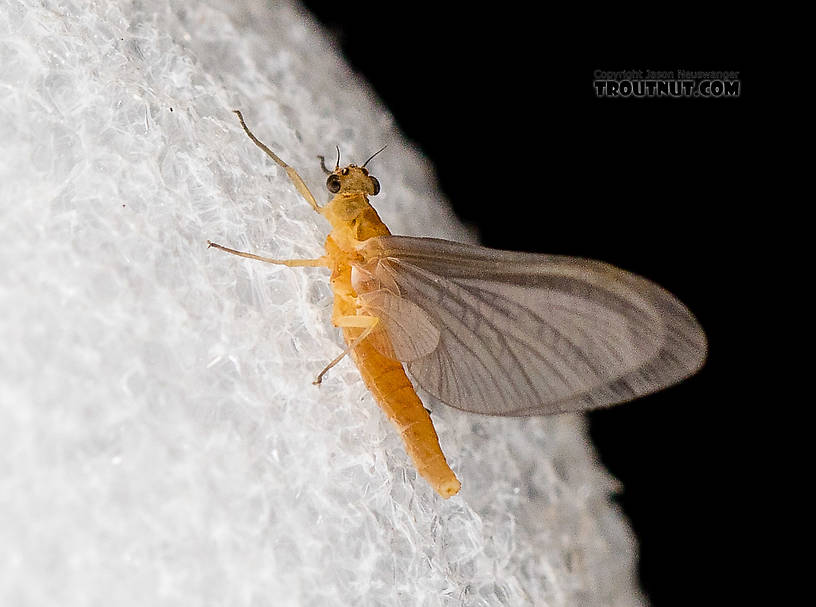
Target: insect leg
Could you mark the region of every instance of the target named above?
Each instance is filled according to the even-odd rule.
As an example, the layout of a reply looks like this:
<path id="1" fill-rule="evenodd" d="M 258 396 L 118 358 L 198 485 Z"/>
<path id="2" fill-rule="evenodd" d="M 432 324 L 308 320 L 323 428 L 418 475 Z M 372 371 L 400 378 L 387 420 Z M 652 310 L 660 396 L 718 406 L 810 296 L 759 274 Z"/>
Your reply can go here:
<path id="1" fill-rule="evenodd" d="M 291 267 L 331 267 L 331 261 L 329 257 L 325 256 L 314 259 L 304 259 L 280 260 L 264 257 L 249 253 L 238 251 L 212 242 L 208 240 L 208 247 L 216 248 L 224 251 L 228 253 L 247 258 L 279 265 L 285 265 Z"/>
<path id="2" fill-rule="evenodd" d="M 341 354 L 333 360 L 321 371 L 313 382 L 314 385 L 319 385 L 322 381 L 323 375 L 338 363 L 372 332 L 379 322 L 379 318 L 371 316 L 356 315 L 352 316 L 343 316 L 333 319 L 333 323 L 338 327 L 351 327 L 366 328 L 363 332 L 353 340 Z"/>
<path id="3" fill-rule="evenodd" d="M 247 126 L 241 113 L 239 110 L 233 110 L 238 117 L 242 127 L 247 135 L 252 141 L 281 167 L 285 170 L 290 180 L 299 192 L 313 208 L 316 212 L 320 212 L 320 209 L 315 198 L 310 191 L 303 180 L 296 171 L 273 152 L 252 133 Z"/>

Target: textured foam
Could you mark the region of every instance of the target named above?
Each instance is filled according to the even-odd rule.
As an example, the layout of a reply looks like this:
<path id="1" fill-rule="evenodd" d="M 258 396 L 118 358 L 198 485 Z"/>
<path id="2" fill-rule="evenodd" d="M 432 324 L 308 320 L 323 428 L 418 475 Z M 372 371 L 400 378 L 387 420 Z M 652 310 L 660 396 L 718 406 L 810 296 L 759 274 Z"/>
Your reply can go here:
<path id="1" fill-rule="evenodd" d="M 333 158 L 337 143 L 346 161 L 361 161 L 384 144 L 390 147 L 369 165 L 383 187 L 374 204 L 395 233 L 473 240 L 456 222 L 435 188 L 432 170 L 396 129 L 392 118 L 342 60 L 321 28 L 295 6 L 275 3 L 144 0 L 140 2 L 4 0 L 0 8 L 0 324 L 0 591 L 1 605 L 470 605 L 642 605 L 634 574 L 635 543 L 620 513 L 608 501 L 615 482 L 597 465 L 580 418 L 493 419 L 464 414 L 427 399 L 449 461 L 463 483 L 461 494 L 444 502 L 414 472 L 397 434 L 375 405 L 349 359 L 334 367 L 319 389 L 310 381 L 342 349 L 339 331 L 331 327 L 327 270 L 278 268 L 206 249 L 206 240 L 282 258 L 319 256 L 328 227 L 295 192 L 282 171 L 247 140 L 230 109 L 241 108 L 252 130 L 304 176 L 321 201 L 326 195 L 316 154 Z"/>

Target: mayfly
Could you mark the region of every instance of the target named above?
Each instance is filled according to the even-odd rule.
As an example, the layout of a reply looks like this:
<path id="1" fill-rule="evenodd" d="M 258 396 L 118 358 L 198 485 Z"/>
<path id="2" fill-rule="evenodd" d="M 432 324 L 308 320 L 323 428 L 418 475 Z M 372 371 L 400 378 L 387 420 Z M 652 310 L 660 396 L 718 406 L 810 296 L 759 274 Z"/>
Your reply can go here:
<path id="1" fill-rule="evenodd" d="M 433 423 L 405 372 L 405 366 L 419 386 L 448 405 L 466 411 L 499 416 L 525 416 L 577 412 L 617 404 L 660 390 L 695 373 L 703 364 L 707 350 L 705 334 L 689 310 L 673 295 L 650 281 L 607 264 L 582 258 L 503 251 L 437 239 L 393 236 L 367 200 L 380 192 L 380 184 L 363 165 L 338 165 L 330 171 L 321 159 L 331 200 L 321 207 L 297 172 L 277 156 L 249 130 L 240 111 L 235 111 L 247 136 L 283 169 L 304 199 L 333 227 L 325 242 L 325 255 L 316 259 L 278 260 L 232 249 L 208 241 L 209 246 L 247 258 L 294 267 L 329 267 L 334 298 L 332 324 L 342 329 L 347 348 L 318 375 L 315 383 L 347 354 L 354 360 L 368 389 L 398 429 L 417 470 L 444 499 L 456 494 L 461 485 L 443 455 Z"/>

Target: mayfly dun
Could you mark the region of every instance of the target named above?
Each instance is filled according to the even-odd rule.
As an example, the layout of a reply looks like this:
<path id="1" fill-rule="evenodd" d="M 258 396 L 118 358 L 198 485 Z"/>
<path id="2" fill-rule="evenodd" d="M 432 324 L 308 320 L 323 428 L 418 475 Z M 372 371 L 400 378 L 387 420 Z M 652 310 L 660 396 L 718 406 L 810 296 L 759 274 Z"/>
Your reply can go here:
<path id="1" fill-rule="evenodd" d="M 432 421 L 405 372 L 405 367 L 421 387 L 448 405 L 466 411 L 499 416 L 523 416 L 578 412 L 617 404 L 663 389 L 695 373 L 705 362 L 706 335 L 688 309 L 673 295 L 650 281 L 607 264 L 582 258 L 502 251 L 436 239 L 392 236 L 367 199 L 380 191 L 380 184 L 363 165 L 340 166 L 327 170 L 326 187 L 334 197 L 321 207 L 300 176 L 252 133 L 236 109 L 241 126 L 250 139 L 284 170 L 299 193 L 332 227 L 325 243 L 325 255 L 316 259 L 278 260 L 232 249 L 208 241 L 209 245 L 235 255 L 275 264 L 330 268 L 334 297 L 332 324 L 342 329 L 347 348 L 318 375 L 315 383 L 347 354 L 354 360 L 369 391 L 400 432 L 417 470 L 444 499 L 456 494 L 461 486 L 442 453 Z"/>

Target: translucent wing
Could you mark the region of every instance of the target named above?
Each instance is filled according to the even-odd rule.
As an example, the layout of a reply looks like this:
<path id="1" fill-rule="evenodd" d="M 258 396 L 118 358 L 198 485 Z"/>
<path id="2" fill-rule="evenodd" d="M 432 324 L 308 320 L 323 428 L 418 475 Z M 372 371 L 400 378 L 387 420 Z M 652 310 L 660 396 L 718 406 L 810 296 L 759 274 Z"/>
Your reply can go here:
<path id="1" fill-rule="evenodd" d="M 391 355 L 403 361 L 420 386 L 453 408 L 492 415 L 517 416 L 588 410 L 625 401 L 665 388 L 696 372 L 705 361 L 706 337 L 690 311 L 670 293 L 650 281 L 601 262 L 577 258 L 501 251 L 435 239 L 386 236 L 366 240 L 360 251 L 367 261 L 358 268 L 361 302 L 380 318 L 392 347 Z"/>

